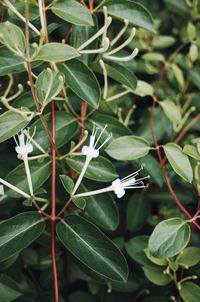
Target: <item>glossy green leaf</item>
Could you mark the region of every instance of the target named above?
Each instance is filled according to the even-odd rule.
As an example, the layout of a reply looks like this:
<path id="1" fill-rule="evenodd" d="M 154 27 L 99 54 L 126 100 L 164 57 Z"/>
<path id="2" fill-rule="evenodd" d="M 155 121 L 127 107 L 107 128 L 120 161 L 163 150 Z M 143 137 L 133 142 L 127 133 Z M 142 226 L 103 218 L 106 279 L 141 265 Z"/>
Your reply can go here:
<path id="1" fill-rule="evenodd" d="M 184 302 L 199 302 L 200 298 L 200 287 L 197 285 L 191 282 L 185 282 L 181 284 L 180 294 Z"/>
<path id="2" fill-rule="evenodd" d="M 144 250 L 147 257 L 150 261 L 157 265 L 162 266 L 166 266 L 168 265 L 168 261 L 165 259 L 155 258 L 157 257 L 152 256 L 147 247 L 145 250 Z"/>
<path id="3" fill-rule="evenodd" d="M 97 158 L 92 159 L 88 167 L 84 176 L 85 177 L 92 180 L 103 182 L 109 182 L 115 179 L 118 175 L 112 163 L 107 159 L 103 157 L 100 156 Z M 67 163 L 70 167 L 71 168 L 77 172 L 80 173 L 83 167 L 85 160 L 85 156 L 78 156 L 78 157 L 67 159 Z"/>
<path id="4" fill-rule="evenodd" d="M 41 215 L 37 212 L 24 212 L 5 221 L 0 224 L 0 233 L 2 234 L 0 240 L 0 262 L 8 258 L 18 252 L 22 250 L 29 245 L 40 236 L 44 229 L 45 225 L 44 221 Z"/>
<path id="5" fill-rule="evenodd" d="M 0 271 L 3 271 L 7 269 L 15 263 L 18 258 L 19 254 L 20 253 L 17 253 L 11 256 L 5 260 L 0 262 Z"/>
<path id="6" fill-rule="evenodd" d="M 114 62 L 109 61 L 107 62 L 108 61 L 104 62 L 106 70 L 107 70 L 108 77 L 109 77 L 120 83 L 129 87 L 132 89 L 135 89 L 137 85 L 137 79 L 135 75 L 135 74 L 125 67 L 121 65 Z M 103 73 L 101 68 L 99 64 L 93 64 L 92 66 L 93 70 L 97 72 L 102 74 Z"/>
<path id="7" fill-rule="evenodd" d="M 89 11 L 85 6 L 74 0 L 61 0 L 53 5 L 51 9 L 54 14 L 55 14 L 62 19 L 70 23 L 79 25 L 84 26 L 94 25 L 93 24 L 93 20 L 91 15 Z"/>
<path id="8" fill-rule="evenodd" d="M 16 299 L 22 295 L 18 286 L 16 282 L 12 279 L 6 275 L 2 274 L 0 274 L 0 301 L 12 301 Z"/>
<path id="9" fill-rule="evenodd" d="M 134 160 L 144 156 L 148 154 L 150 147 L 147 141 L 141 137 L 135 136 L 125 136 L 123 137 L 117 138 L 116 140 L 112 141 L 106 149 L 106 152 L 113 158 L 119 160 Z"/>
<path id="10" fill-rule="evenodd" d="M 73 189 L 74 185 L 74 183 L 72 179 L 66 175 L 60 175 L 60 178 L 63 186 L 68 193 L 71 193 Z"/>
<path id="11" fill-rule="evenodd" d="M 79 56 L 79 54 L 76 49 L 75 49 L 69 45 L 64 44 L 62 43 L 52 42 L 42 46 L 36 56 L 35 55 L 33 61 L 40 60 L 48 62 L 60 62 L 70 60 Z"/>
<path id="12" fill-rule="evenodd" d="M 149 239 L 149 242 L 148 247 L 150 252 L 154 257 L 159 258 L 167 258 L 172 257 L 176 255 L 182 251 L 187 245 L 190 239 L 190 234 L 191 232 L 189 224 L 185 223 L 182 219 L 178 218 L 170 218 L 159 223 L 155 228 Z"/>
<path id="13" fill-rule="evenodd" d="M 14 24 L 13 24 L 8 21 L 6 22 L 4 22 L 0 23 L 0 42 L 3 44 L 12 51 L 16 53 L 20 56 L 23 56 L 25 51 L 25 37 L 22 31 L 19 27 Z"/>
<path id="14" fill-rule="evenodd" d="M 143 267 L 144 272 L 146 277 L 153 283 L 159 286 L 163 286 L 166 285 L 172 281 L 169 275 L 164 274 L 163 271 L 164 269 L 157 267 L 159 268 L 155 268 Z"/>
<path id="15" fill-rule="evenodd" d="M 200 153 L 199 153 L 197 148 L 195 146 L 191 145 L 185 145 L 183 149 L 183 152 L 189 156 L 199 161 L 200 159 Z"/>
<path id="16" fill-rule="evenodd" d="M 14 135 L 16 134 L 27 125 L 30 121 L 30 120 L 19 113 L 11 111 L 6 111 L 6 112 L 0 115 L 0 143 L 10 138 Z"/>
<path id="17" fill-rule="evenodd" d="M 187 155 L 185 154 L 184 153 L 180 146 L 174 143 L 169 143 L 163 146 L 163 148 L 168 160 L 172 167 L 174 171 L 186 181 L 191 183 L 193 179 L 193 173 L 191 165 Z"/>
<path id="18" fill-rule="evenodd" d="M 197 265 L 200 261 L 200 248 L 196 247 L 187 247 L 181 254 L 178 258 L 177 262 L 180 264 L 183 264 L 189 267 Z"/>
<path id="19" fill-rule="evenodd" d="M 119 0 L 109 0 L 104 3 L 104 4 L 107 8 L 110 15 L 120 19 L 126 19 L 131 23 L 140 27 L 142 27 L 150 31 L 155 32 L 155 30 L 153 22 L 152 17 L 146 8 L 140 4 L 139 3 L 128 0 L 124 0 L 123 2 Z"/>
<path id="20" fill-rule="evenodd" d="M 25 64 L 25 60 L 24 58 L 17 55 L 4 47 L 1 47 L 0 50 L 0 63 L 1 61 L 0 68 L 0 76 L 9 75 L 7 74 L 16 73 L 22 72 L 26 70 Z M 31 65 L 32 69 L 36 67 L 41 64 L 41 61 L 36 61 L 38 62 L 31 62 Z"/>
<path id="21" fill-rule="evenodd" d="M 169 100 L 165 100 L 159 103 L 161 106 L 164 112 L 169 119 L 172 123 L 180 123 L 182 119 L 181 114 L 180 108 L 173 102 Z"/>
<path id="22" fill-rule="evenodd" d="M 49 103 L 54 97 L 58 95 L 58 94 L 62 88 L 64 81 L 63 76 L 60 72 L 56 71 L 53 72 L 51 69 L 47 69 L 42 72 L 39 75 L 36 81 L 36 95 L 39 102 L 41 104 L 45 105 Z"/>
<path id="23" fill-rule="evenodd" d="M 136 232 L 140 230 L 144 225 L 148 216 L 149 212 L 149 207 L 148 202 L 144 200 L 140 194 L 134 194 L 129 200 L 126 210 L 126 217 L 127 229 L 132 232 Z"/>
<path id="24" fill-rule="evenodd" d="M 145 173 L 150 175 L 151 179 L 151 182 L 155 182 L 160 187 L 162 187 L 165 181 L 164 180 L 164 179 L 161 168 L 159 163 L 156 159 L 155 157 L 154 157 L 150 154 L 149 154 L 141 159 L 141 164 L 144 168 L 144 175 L 145 177 Z"/>
<path id="25" fill-rule="evenodd" d="M 145 249 L 147 248 L 148 242 L 149 237 L 145 235 L 141 236 L 138 236 L 134 237 L 124 244 L 127 252 L 131 259 L 142 265 L 150 267 L 152 266 L 152 264 L 145 254 Z"/>
<path id="26" fill-rule="evenodd" d="M 97 227 L 86 220 L 78 216 L 74 215 L 68 215 L 65 219 L 57 224 L 57 233 L 60 240 L 71 253 L 90 269 L 106 279 L 111 280 L 124 282 L 127 280 L 128 272 L 128 268 L 125 259 L 121 253 L 117 248 Z"/>
<path id="27" fill-rule="evenodd" d="M 83 214 L 85 218 L 86 218 L 97 225 L 101 228 L 105 230 L 114 231 L 117 227 L 119 223 L 119 216 L 118 209 L 111 195 L 107 193 L 105 194 L 86 197 L 84 198 L 86 203 L 85 208 Z M 94 189 L 93 186 L 86 185 L 81 184 L 80 188 L 80 192 L 85 192 L 90 191 Z"/>
<path id="28" fill-rule="evenodd" d="M 29 0 L 29 21 L 31 21 L 37 19 L 39 15 L 39 10 L 37 4 L 34 0 Z M 19 12 L 25 17 L 25 13 L 26 5 L 25 1 L 16 1 L 18 2 L 14 3 L 15 7 L 18 11 Z M 12 19 L 19 21 L 20 19 L 17 15 L 13 13 L 13 11 L 8 8 L 8 12 Z"/>
<path id="29" fill-rule="evenodd" d="M 62 146 L 68 142 L 77 132 L 79 128 L 75 118 L 71 113 L 67 113 L 62 111 L 57 111 L 56 114 L 56 145 L 58 148 Z M 34 127 L 36 127 L 36 132 L 34 138 L 34 139 L 43 149 L 47 151 L 51 148 L 51 144 L 43 127 L 40 120 L 39 119 L 32 125 L 31 130 L 31 134 L 34 130 Z M 45 115 L 44 116 L 44 120 L 45 119 L 50 130 L 51 124 L 51 114 L 49 113 Z M 41 153 L 40 149 L 39 151 L 34 145 L 34 153 Z"/>
<path id="30" fill-rule="evenodd" d="M 95 76 L 89 67 L 88 67 L 83 63 L 82 62 L 77 60 L 73 60 L 73 61 L 67 63 L 59 66 L 59 70 L 63 73 L 65 77 L 65 81 L 66 85 L 70 87 L 74 92 L 76 94 L 82 99 L 86 101 L 89 105 L 96 109 L 98 108 L 100 100 L 101 93 L 99 84 Z"/>
<path id="31" fill-rule="evenodd" d="M 42 161 L 42 162 L 38 160 L 33 160 L 29 162 L 30 169 L 33 186 L 34 191 L 35 191 L 42 186 L 44 182 L 48 179 L 51 174 L 51 163 L 50 159 L 46 159 Z M 27 193 L 29 193 L 29 189 L 25 170 L 23 162 L 13 170 L 7 175 L 6 180 L 17 187 L 23 191 Z M 19 198 L 21 195 L 10 189 L 6 190 L 7 195 L 14 198 Z"/>

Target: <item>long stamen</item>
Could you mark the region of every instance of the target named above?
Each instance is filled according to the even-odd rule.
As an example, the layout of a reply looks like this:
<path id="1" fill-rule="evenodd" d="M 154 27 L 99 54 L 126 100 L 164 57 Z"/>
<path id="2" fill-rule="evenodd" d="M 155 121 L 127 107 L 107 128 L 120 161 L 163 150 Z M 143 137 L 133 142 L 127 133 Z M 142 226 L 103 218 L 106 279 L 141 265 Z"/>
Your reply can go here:
<path id="1" fill-rule="evenodd" d="M 110 133 L 106 139 L 98 148 L 99 151 L 111 138 L 112 136 L 112 133 Z"/>
<path id="2" fill-rule="evenodd" d="M 143 168 L 142 166 L 141 168 L 129 175 L 123 178 L 121 181 L 123 181 L 130 178 L 131 177 L 138 174 Z"/>
<path id="3" fill-rule="evenodd" d="M 129 61 L 133 59 L 135 57 L 136 57 L 139 51 L 136 47 L 130 56 L 123 57 L 109 56 L 106 57 L 107 60 L 109 60 L 123 62 Z"/>
<path id="4" fill-rule="evenodd" d="M 116 48 L 105 54 L 104 57 L 110 56 L 111 55 L 117 52 L 122 49 L 130 43 L 135 35 L 136 31 L 136 28 L 133 28 L 129 37 L 127 40 Z"/>
<path id="5" fill-rule="evenodd" d="M 100 134 L 97 139 L 95 143 L 94 148 L 96 147 L 102 135 L 107 127 L 107 126 L 106 124 L 102 130 L 101 130 Z"/>

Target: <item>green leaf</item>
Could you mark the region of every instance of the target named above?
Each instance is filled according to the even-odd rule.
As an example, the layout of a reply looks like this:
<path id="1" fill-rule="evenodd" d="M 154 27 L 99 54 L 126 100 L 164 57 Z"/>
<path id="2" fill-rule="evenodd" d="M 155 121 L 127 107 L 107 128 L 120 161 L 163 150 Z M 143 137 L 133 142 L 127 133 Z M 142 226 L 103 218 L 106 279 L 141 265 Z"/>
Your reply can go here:
<path id="1" fill-rule="evenodd" d="M 62 85 L 64 82 L 63 76 L 60 72 L 56 71 L 53 72 L 51 69 L 47 69 L 42 72 L 39 75 L 36 81 L 36 95 L 39 102 L 41 104 L 45 105 L 51 102 L 52 98 L 53 98 L 58 95 L 62 87 Z"/>
<path id="2" fill-rule="evenodd" d="M 119 223 L 119 216 L 118 209 L 111 195 L 107 193 L 107 194 L 91 196 L 87 197 L 84 198 L 86 203 L 85 208 L 83 213 L 84 217 L 94 223 L 101 228 L 105 230 L 114 231 L 117 227 Z M 85 192 L 93 190 L 93 188 L 90 184 L 90 186 L 81 184 L 80 188 L 80 192 Z"/>
<path id="3" fill-rule="evenodd" d="M 45 225 L 44 221 L 41 215 L 37 212 L 24 212 L 1 223 L 0 226 L 0 233 L 2 234 L 0 240 L 0 262 L 8 258 L 18 252 L 22 250 L 29 245 L 40 236 L 44 229 Z"/>
<path id="4" fill-rule="evenodd" d="M 178 83 L 180 89 L 183 89 L 185 84 L 185 82 L 182 70 L 180 69 L 178 65 L 174 64 L 172 64 L 171 67 L 175 76 L 176 79 Z"/>
<path id="5" fill-rule="evenodd" d="M 106 149 L 106 152 L 113 158 L 119 160 L 134 160 L 144 156 L 148 154 L 150 147 L 147 141 L 144 139 L 140 137 L 136 136 L 126 136 L 118 138 L 116 140 L 112 141 Z"/>
<path id="6" fill-rule="evenodd" d="M 195 67 L 191 69 L 190 70 L 189 72 L 192 83 L 198 88 L 200 89 L 200 84 L 199 80 L 200 74 L 200 67 Z"/>
<path id="7" fill-rule="evenodd" d="M 173 102 L 168 99 L 158 103 L 161 105 L 161 106 L 164 112 L 169 119 L 172 123 L 180 123 L 182 119 L 181 114 L 180 108 Z"/>
<path id="8" fill-rule="evenodd" d="M 157 61 L 165 62 L 165 56 L 164 58 L 163 54 L 151 52 L 149 52 L 145 54 L 141 57 L 146 61 L 151 61 L 149 62 L 154 61 L 152 62 Z"/>
<path id="9" fill-rule="evenodd" d="M 72 193 L 74 185 L 74 183 L 72 179 L 66 175 L 60 175 L 60 178 L 63 186 L 68 193 Z"/>
<path id="10" fill-rule="evenodd" d="M 185 155 L 181 147 L 174 143 L 169 143 L 163 146 L 163 148 L 168 160 L 172 167 L 174 171 L 186 181 L 191 183 L 193 179 L 193 171 L 189 160 L 187 155 Z"/>
<path id="11" fill-rule="evenodd" d="M 0 63 L 1 61 L 0 68 L 0 76 L 9 75 L 7 74 L 16 73 L 22 72 L 26 70 L 25 65 L 25 60 L 24 58 L 17 55 L 4 47 L 1 47 L 0 50 Z M 32 69 L 36 67 L 41 64 L 41 61 L 37 61 L 39 62 L 31 62 L 31 65 Z"/>
<path id="12" fill-rule="evenodd" d="M 170 47 L 176 43 L 176 40 L 174 36 L 164 35 L 157 35 L 159 36 L 155 36 L 155 38 L 153 40 L 153 47 L 157 48 L 161 48 L 162 49 Z"/>
<path id="13" fill-rule="evenodd" d="M 136 89 L 133 91 L 132 92 L 137 95 L 141 97 L 150 96 L 152 96 L 154 92 L 153 86 L 148 83 L 144 81 L 138 80 Z"/>
<path id="14" fill-rule="evenodd" d="M 26 117 L 19 113 L 15 112 L 9 110 L 4 113 L 0 115 L 0 143 L 10 138 L 14 135 L 16 134 L 27 125 L 30 121 Z"/>
<path id="15" fill-rule="evenodd" d="M 150 252 L 154 257 L 159 258 L 167 258 L 172 257 L 176 255 L 182 251 L 187 245 L 190 239 L 190 232 L 191 234 L 190 226 L 181 219 L 179 218 L 170 218 L 159 223 L 155 228 L 149 239 L 149 243 L 148 246 Z"/>
<path id="16" fill-rule="evenodd" d="M 39 51 L 33 59 L 35 61 L 40 60 L 48 62 L 60 62 L 70 60 L 74 58 L 79 56 L 79 54 L 77 51 L 77 50 L 70 46 L 62 43 L 52 42 L 42 46 L 39 50 Z"/>
<path id="17" fill-rule="evenodd" d="M 127 242 L 125 243 L 125 247 L 127 252 L 131 259 L 132 259 L 141 265 L 152 267 L 153 264 L 150 262 L 145 253 L 145 249 L 147 248 L 148 242 L 149 237 L 145 235 L 141 236 L 137 236 L 131 239 Z"/>
<path id="18" fill-rule="evenodd" d="M 199 161 L 200 159 L 200 153 L 199 153 L 197 148 L 195 146 L 191 145 L 185 145 L 183 149 L 183 152 L 189 156 Z"/>
<path id="19" fill-rule="evenodd" d="M 152 17 L 146 8 L 140 4 L 132 1 L 126 0 L 123 1 L 119 0 L 109 0 L 104 3 L 104 4 L 107 8 L 110 15 L 116 17 L 120 19 L 126 19 L 131 23 L 140 27 L 142 27 L 146 29 L 155 33 L 155 30 L 153 22 Z"/>
<path id="20" fill-rule="evenodd" d="M 56 111 L 56 144 L 57 148 L 61 147 L 62 146 L 68 142 L 77 132 L 79 128 L 78 123 L 77 125 L 76 118 L 70 113 L 68 113 L 60 111 Z M 31 130 L 31 134 L 33 131 L 35 126 L 36 128 L 36 132 L 34 138 L 34 139 L 43 149 L 47 151 L 51 149 L 51 144 L 43 127 L 40 120 L 39 119 L 32 125 Z M 49 113 L 45 115 L 44 116 L 44 120 L 45 119 L 50 130 L 51 124 L 51 114 Z M 35 146 L 34 149 L 34 153 L 36 153 L 40 152 Z"/>
<path id="21" fill-rule="evenodd" d="M 0 271 L 2 271 L 7 269 L 15 263 L 18 258 L 19 254 L 20 253 L 17 253 L 11 256 L 5 260 L 0 262 Z"/>
<path id="22" fill-rule="evenodd" d="M 83 5 L 73 0 L 62 0 L 54 4 L 51 9 L 53 13 L 62 19 L 70 23 L 78 25 L 85 26 L 94 25 L 92 17 L 88 9 Z"/>
<path id="23" fill-rule="evenodd" d="M 151 255 L 147 247 L 145 250 L 144 250 L 147 257 L 150 261 L 157 265 L 162 266 L 166 266 L 168 265 L 168 261 L 165 259 L 163 259 L 157 258 Z"/>
<path id="24" fill-rule="evenodd" d="M 71 253 L 90 269 L 106 279 L 111 280 L 125 282 L 128 276 L 128 268 L 125 259 L 121 253 L 113 243 L 95 226 L 86 220 L 78 216 L 74 215 L 68 215 L 62 222 L 58 223 L 57 228 L 57 234 L 60 240 Z"/>
<path id="25" fill-rule="evenodd" d="M 82 99 L 86 101 L 89 105 L 96 109 L 98 108 L 100 100 L 101 93 L 99 84 L 93 72 L 82 62 L 77 60 L 73 60 L 73 61 L 63 64 L 59 66 L 59 70 L 65 75 L 65 81 L 66 85 L 70 87 L 74 92 L 77 95 Z"/>
<path id="26" fill-rule="evenodd" d="M 200 298 L 200 287 L 197 285 L 191 282 L 185 282 L 181 284 L 180 294 L 184 302 L 199 302 Z"/>
<path id="27" fill-rule="evenodd" d="M 200 248 L 196 247 L 187 247 L 181 254 L 178 258 L 177 263 L 179 264 L 183 264 L 189 267 L 197 265 L 200 261 Z"/>
<path id="28" fill-rule="evenodd" d="M 142 158 L 141 160 L 141 164 L 144 168 L 146 173 L 148 173 L 151 177 L 151 182 L 154 181 L 160 187 L 162 187 L 164 183 L 164 179 L 161 168 L 158 161 L 152 155 L 148 154 L 148 155 Z"/>
<path id="29" fill-rule="evenodd" d="M 39 10 L 37 5 L 34 0 L 29 0 L 29 21 L 31 21 L 37 19 L 39 15 Z M 26 9 L 26 5 L 25 1 L 17 1 L 14 5 L 18 12 L 20 12 L 24 17 L 26 13 L 25 11 Z M 8 8 L 8 12 L 12 19 L 19 21 L 20 19 L 13 11 Z"/>
<path id="30" fill-rule="evenodd" d="M 85 177 L 92 180 L 103 182 L 109 182 L 116 178 L 118 175 L 112 163 L 107 159 L 103 157 L 100 156 L 97 158 L 92 159 L 88 167 L 84 176 Z M 67 159 L 67 164 L 74 170 L 79 173 L 81 172 L 85 161 L 85 156 L 78 156 L 78 157 Z"/>
<path id="31" fill-rule="evenodd" d="M 159 268 L 155 268 L 143 267 L 144 272 L 146 277 L 153 283 L 159 286 L 163 286 L 166 285 L 172 281 L 168 274 L 167 275 L 163 273 L 163 269 Z"/>
<path id="32" fill-rule="evenodd" d="M 129 200 L 126 211 L 126 215 L 127 229 L 132 232 L 136 232 L 140 230 L 144 225 L 148 216 L 149 212 L 149 206 L 146 200 L 144 200 L 140 194 L 134 194 Z"/>
<path id="33" fill-rule="evenodd" d="M 41 187 L 44 182 L 48 179 L 51 174 L 51 162 L 48 158 L 42 161 L 42 162 L 38 160 L 33 160 L 29 162 L 29 164 L 31 175 L 33 186 L 34 191 Z M 22 164 L 18 166 L 7 175 L 6 180 L 17 187 L 23 191 L 27 193 L 29 193 L 29 189 L 25 170 L 24 165 L 25 164 Z M 21 195 L 10 189 L 7 189 L 6 192 L 7 195 L 14 198 L 19 198 Z"/>
<path id="34" fill-rule="evenodd" d="M 10 23 L 11 22 L 8 21 L 0 23 L 0 42 L 3 44 L 12 51 L 16 53 L 20 56 L 23 56 L 25 51 L 25 37 L 22 31 L 19 27 L 14 24 Z"/>
<path id="35" fill-rule="evenodd" d="M 122 84 L 127 86 L 134 90 L 136 88 L 137 84 L 137 79 L 135 75 L 135 74 L 125 67 L 121 65 L 114 62 L 107 62 L 107 61 L 103 63 L 105 63 L 105 67 L 107 71 L 108 77 L 109 77 Z M 92 64 L 92 69 L 97 72 L 103 74 L 103 72 L 99 64 Z"/>
<path id="36" fill-rule="evenodd" d="M 12 301 L 16 299 L 22 295 L 18 286 L 16 282 L 12 279 L 6 275 L 2 274 L 0 274 L 0 300 L 3 301 Z"/>

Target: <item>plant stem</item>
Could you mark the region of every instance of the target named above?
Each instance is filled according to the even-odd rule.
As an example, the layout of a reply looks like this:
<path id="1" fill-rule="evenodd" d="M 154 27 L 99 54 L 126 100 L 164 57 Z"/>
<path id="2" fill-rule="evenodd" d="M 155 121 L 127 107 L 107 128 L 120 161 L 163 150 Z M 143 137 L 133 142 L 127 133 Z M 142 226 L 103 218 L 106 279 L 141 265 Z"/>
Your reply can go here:
<path id="1" fill-rule="evenodd" d="M 153 140 L 156 150 L 162 171 L 164 177 L 169 190 L 173 198 L 177 205 L 184 214 L 190 219 L 192 219 L 192 217 L 179 200 L 176 195 L 172 188 L 168 177 L 166 172 L 164 162 L 163 164 L 163 159 L 161 155 L 160 149 L 158 145 L 156 137 L 154 132 L 153 123 L 153 115 L 156 103 L 158 102 L 157 98 L 154 94 L 150 115 L 150 128 Z M 192 221 L 192 222 L 198 230 L 200 230 L 200 226 L 199 225 L 196 221 Z"/>

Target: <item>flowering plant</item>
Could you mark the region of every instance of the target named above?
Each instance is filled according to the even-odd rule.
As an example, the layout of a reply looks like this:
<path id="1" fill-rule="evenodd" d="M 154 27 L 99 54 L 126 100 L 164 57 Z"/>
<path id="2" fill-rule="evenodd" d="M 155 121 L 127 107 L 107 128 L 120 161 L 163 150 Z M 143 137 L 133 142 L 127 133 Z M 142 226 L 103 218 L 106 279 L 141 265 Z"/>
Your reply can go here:
<path id="1" fill-rule="evenodd" d="M 148 1 L 116 0 L 90 1 L 66 0 L 27 0 L 23 1 L 1 0 L 0 44 L 0 101 L 1 105 L 0 120 L 0 205 L 1 209 L 0 238 L 0 301 L 36 302 L 41 301 L 118 301 L 171 301 L 197 302 L 200 294 L 197 266 L 200 259 L 197 233 L 200 229 L 198 220 L 200 212 L 194 197 L 199 194 L 199 140 L 194 136 L 200 116 L 196 112 L 196 102 L 193 98 L 197 95 L 198 53 L 199 39 L 196 24 L 198 17 L 196 1 L 188 1 L 181 10 L 187 12 L 187 24 L 183 31 L 188 33 L 181 45 L 177 34 L 178 18 L 173 20 L 175 28 L 167 28 L 172 36 L 168 35 L 161 17 L 154 22 L 150 12 L 140 2 L 149 7 Z M 159 16 L 161 10 L 159 1 L 155 1 L 156 5 L 148 8 Z M 158 286 L 165 286 L 165 291 L 159 293 Z M 170 8 L 165 4 L 169 15 Z"/>

